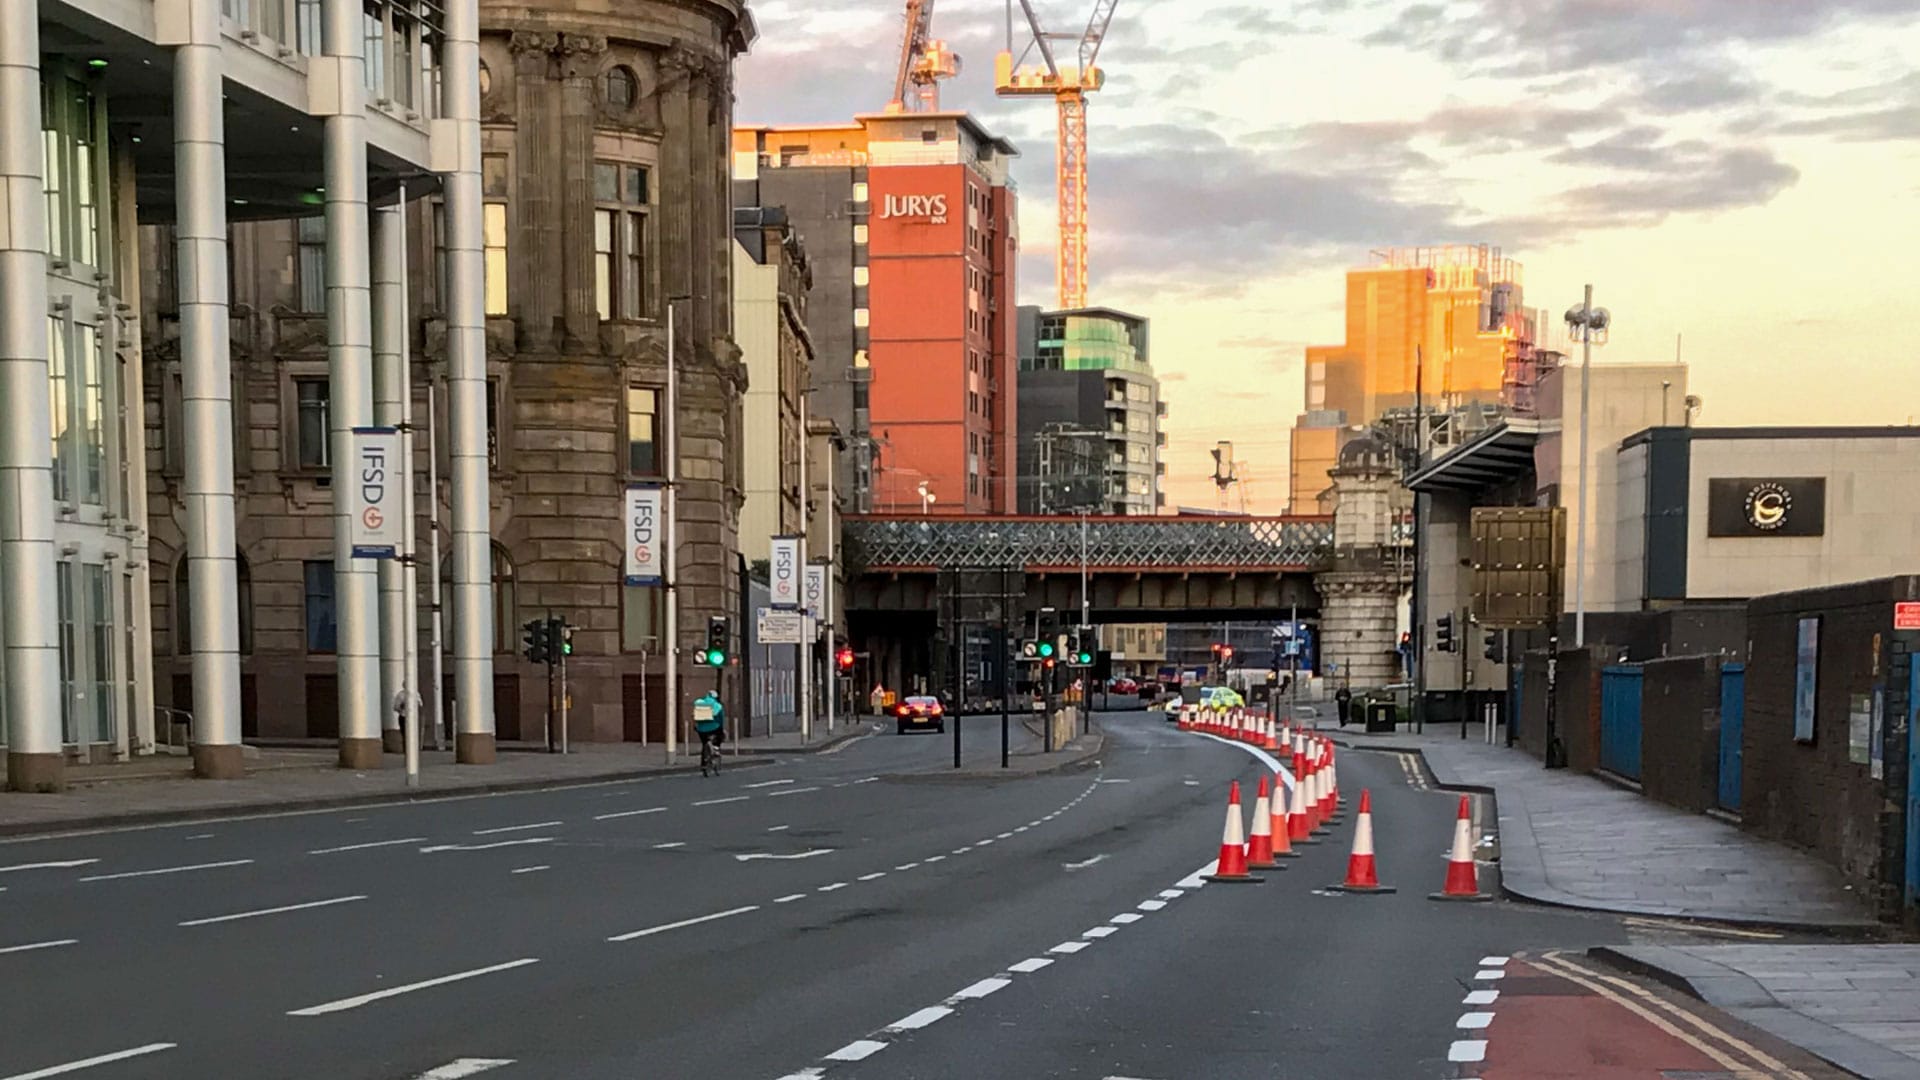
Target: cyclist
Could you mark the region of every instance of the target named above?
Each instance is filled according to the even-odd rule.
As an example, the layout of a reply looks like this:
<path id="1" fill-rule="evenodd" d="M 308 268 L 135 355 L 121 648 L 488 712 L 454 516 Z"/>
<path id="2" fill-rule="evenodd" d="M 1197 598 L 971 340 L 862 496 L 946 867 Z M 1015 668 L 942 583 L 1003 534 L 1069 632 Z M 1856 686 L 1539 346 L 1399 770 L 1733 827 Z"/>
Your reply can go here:
<path id="1" fill-rule="evenodd" d="M 724 707 L 714 692 L 710 690 L 694 701 L 693 706 L 694 726 L 702 745 L 702 763 L 707 761 L 710 750 L 717 760 L 719 745 L 724 737 Z"/>

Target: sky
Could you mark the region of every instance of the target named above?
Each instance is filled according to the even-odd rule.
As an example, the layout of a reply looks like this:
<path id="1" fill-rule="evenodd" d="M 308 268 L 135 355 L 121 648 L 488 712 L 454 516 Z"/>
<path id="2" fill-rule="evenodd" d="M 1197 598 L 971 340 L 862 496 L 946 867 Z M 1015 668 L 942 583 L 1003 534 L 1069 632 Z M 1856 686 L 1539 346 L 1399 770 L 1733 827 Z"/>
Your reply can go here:
<path id="1" fill-rule="evenodd" d="M 1525 305 L 1553 312 L 1553 342 L 1565 339 L 1558 318 L 1590 282 L 1615 325 L 1595 364 L 1686 360 L 1701 425 L 1901 424 L 1920 412 L 1920 0 L 1207 0 L 1121 0 L 1098 60 L 1108 82 L 1089 102 L 1091 303 L 1133 311 L 1152 320 L 1152 358 L 1170 408 L 1165 488 L 1170 505 L 1217 506 L 1210 452 L 1218 439 L 1235 442 L 1248 511 L 1277 514 L 1287 501 L 1287 430 L 1303 406 L 1303 348 L 1343 340 L 1344 274 L 1382 247 L 1454 243 L 1496 244 L 1525 267 Z M 761 36 L 737 69 L 739 122 L 825 123 L 880 109 L 890 95 L 905 4 L 891 0 L 751 0 Z M 993 57 L 1006 43 L 1004 0 L 940 0 L 934 28 L 966 62 L 961 76 L 943 84 L 943 108 L 966 109 L 1020 147 L 1021 302 L 1055 306 L 1054 110 L 1051 101 L 993 96 Z M 1031 0 L 1046 30 L 1080 35 L 1094 0 Z"/>

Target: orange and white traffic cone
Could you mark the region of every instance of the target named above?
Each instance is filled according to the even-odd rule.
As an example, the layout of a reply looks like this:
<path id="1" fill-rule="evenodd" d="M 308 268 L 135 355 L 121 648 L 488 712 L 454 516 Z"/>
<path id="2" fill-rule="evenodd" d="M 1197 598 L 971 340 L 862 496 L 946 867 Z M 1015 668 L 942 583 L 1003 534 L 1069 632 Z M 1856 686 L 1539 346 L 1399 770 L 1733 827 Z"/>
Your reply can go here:
<path id="1" fill-rule="evenodd" d="M 1245 855 L 1247 868 L 1254 870 L 1267 870 L 1281 868 L 1275 861 L 1271 822 L 1271 806 L 1266 776 L 1259 779 L 1253 811 L 1251 830 L 1247 843 Z"/>
<path id="2" fill-rule="evenodd" d="M 1312 825 L 1307 812 L 1307 786 L 1304 757 L 1296 752 L 1292 757 L 1292 769 L 1295 779 L 1289 804 L 1288 819 L 1288 834 L 1291 845 L 1311 844 L 1319 842 L 1312 837 Z"/>
<path id="3" fill-rule="evenodd" d="M 1392 893 L 1396 889 L 1379 884 L 1374 850 L 1370 792 L 1363 789 L 1358 811 L 1354 836 L 1345 880 L 1331 889 L 1353 893 Z"/>
<path id="4" fill-rule="evenodd" d="M 1323 823 L 1331 824 L 1334 819 L 1335 806 L 1332 782 L 1332 771 L 1330 751 L 1323 740 L 1316 740 L 1319 744 L 1317 748 L 1317 774 L 1319 779 L 1317 815 Z"/>
<path id="5" fill-rule="evenodd" d="M 1329 829 L 1324 812 L 1324 774 L 1318 759 L 1311 746 L 1306 757 L 1308 782 L 1307 801 L 1307 810 L 1310 827 L 1314 833 L 1323 833 Z"/>
<path id="6" fill-rule="evenodd" d="M 1238 781 L 1231 784 L 1219 856 L 1215 873 L 1206 876 L 1206 880 L 1214 882 L 1256 882 L 1260 880 L 1248 873 Z"/>
<path id="7" fill-rule="evenodd" d="M 1287 810 L 1288 793 L 1282 777 L 1275 773 L 1271 805 L 1270 829 L 1273 854 L 1276 859 L 1299 857 L 1300 853 L 1293 850 L 1289 833 L 1289 816 Z"/>
<path id="8" fill-rule="evenodd" d="M 1452 846 L 1443 891 L 1429 895 L 1430 899 L 1449 901 L 1488 901 L 1494 898 L 1489 894 L 1483 894 L 1478 889 L 1476 868 L 1472 853 L 1470 813 L 1470 801 L 1468 796 L 1462 794 L 1459 803 Z"/>
<path id="9" fill-rule="evenodd" d="M 1265 718 L 1263 725 L 1263 737 L 1262 748 L 1269 751 L 1278 750 L 1278 743 L 1275 736 L 1275 722 L 1271 716 Z"/>

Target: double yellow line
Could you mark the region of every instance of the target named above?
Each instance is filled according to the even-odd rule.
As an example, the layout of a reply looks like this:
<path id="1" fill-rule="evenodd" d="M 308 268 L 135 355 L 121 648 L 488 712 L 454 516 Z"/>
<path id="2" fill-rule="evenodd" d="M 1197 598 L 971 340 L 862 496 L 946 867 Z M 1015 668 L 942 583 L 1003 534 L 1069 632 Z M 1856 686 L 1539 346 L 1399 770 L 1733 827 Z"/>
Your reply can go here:
<path id="1" fill-rule="evenodd" d="M 1741 1080 L 1808 1080 L 1812 1078 L 1698 1016 L 1625 979 L 1602 973 L 1556 951 L 1529 958 L 1530 962 L 1623 1007 L 1673 1037 L 1689 1045 L 1730 1071 L 1729 1076 Z M 1727 1049 L 1746 1057 L 1744 1061 L 1728 1054 Z M 1682 1029 L 1681 1025 L 1692 1028 L 1697 1034 Z"/>

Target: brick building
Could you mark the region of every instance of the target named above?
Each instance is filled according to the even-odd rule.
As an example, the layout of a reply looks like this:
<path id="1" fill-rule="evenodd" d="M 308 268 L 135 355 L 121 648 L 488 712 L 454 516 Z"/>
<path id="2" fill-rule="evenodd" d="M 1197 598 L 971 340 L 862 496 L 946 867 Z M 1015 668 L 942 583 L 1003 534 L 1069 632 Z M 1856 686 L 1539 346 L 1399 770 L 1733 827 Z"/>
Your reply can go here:
<path id="1" fill-rule="evenodd" d="M 667 446 L 679 447 L 681 535 L 678 588 L 682 648 L 698 647 L 710 615 L 740 616 L 741 398 L 747 377 L 731 335 L 732 210 L 727 183 L 733 59 L 751 43 L 754 25 L 739 0 L 636 1 L 614 8 L 558 2 L 531 9 L 483 4 L 480 56 L 488 397 L 486 406 L 493 548 L 493 686 L 499 739 L 542 740 L 545 672 L 519 659 L 521 623 L 552 611 L 575 624 L 571 737 L 590 741 L 664 737 L 663 589 L 622 585 L 619 535 L 624 485 L 661 477 Z M 338 732 L 333 508 L 323 276 L 326 254 L 318 217 L 234 228 L 233 362 L 244 729 L 249 737 L 333 737 Z M 148 229 L 145 286 L 157 317 L 144 322 L 157 697 L 178 708 L 191 708 L 186 625 L 179 366 L 168 236 Z M 428 556 L 426 417 L 446 419 L 446 235 L 431 177 L 408 208 L 408 339 L 416 421 L 420 555 Z M 678 319 L 679 432 L 665 418 L 668 306 Z M 445 426 L 440 437 L 442 576 L 448 575 Z M 643 734 L 639 693 L 643 662 L 650 705 Z M 711 684 L 705 676 L 681 681 L 686 698 Z"/>

